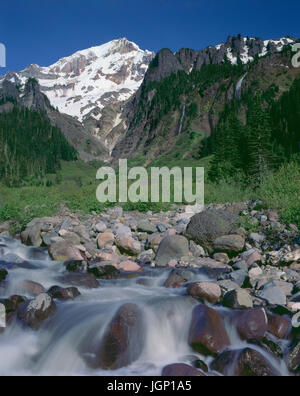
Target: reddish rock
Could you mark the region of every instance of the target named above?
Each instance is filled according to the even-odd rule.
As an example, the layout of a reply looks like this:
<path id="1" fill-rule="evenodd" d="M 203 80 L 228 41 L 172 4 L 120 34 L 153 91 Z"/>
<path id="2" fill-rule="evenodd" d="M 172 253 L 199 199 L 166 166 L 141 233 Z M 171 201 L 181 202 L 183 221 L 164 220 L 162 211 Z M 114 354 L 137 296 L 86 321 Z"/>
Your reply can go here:
<path id="1" fill-rule="evenodd" d="M 165 367 L 162 371 L 162 376 L 172 377 L 176 377 L 176 376 L 180 377 L 199 376 L 205 377 L 206 375 L 200 371 L 193 367 L 186 364 L 182 364 L 178 363 L 179 364 L 172 364 Z"/>
<path id="2" fill-rule="evenodd" d="M 143 269 L 136 263 L 132 261 L 128 260 L 126 261 L 120 262 L 120 264 L 118 266 L 119 269 L 125 272 L 133 272 L 142 271 Z"/>
<path id="3" fill-rule="evenodd" d="M 210 282 L 196 282 L 189 285 L 187 290 L 188 294 L 199 299 L 204 302 L 205 301 L 207 301 L 213 304 L 217 303 L 221 297 L 222 293 L 220 286 L 218 284 Z"/>
<path id="4" fill-rule="evenodd" d="M 204 355 L 217 355 L 230 345 L 230 341 L 222 318 L 219 313 L 215 311 L 215 310 L 204 305 L 199 305 L 193 309 L 192 320 L 189 335 L 189 345 L 196 351 Z"/>
<path id="5" fill-rule="evenodd" d="M 112 246 L 114 243 L 115 238 L 113 233 L 108 232 L 104 232 L 104 233 L 99 234 L 97 240 L 98 247 L 101 249 L 104 248 L 108 246 Z"/>
<path id="6" fill-rule="evenodd" d="M 108 328 L 96 353 L 96 366 L 103 369 L 112 370 L 127 366 L 137 360 L 142 352 L 144 344 L 144 337 L 145 331 L 144 327 L 143 314 L 140 308 L 136 304 L 127 303 L 120 308 L 112 320 Z"/>
<path id="7" fill-rule="evenodd" d="M 282 316 L 273 314 L 268 314 L 268 332 L 280 339 L 282 339 L 286 338 L 291 330 L 291 321 L 288 319 Z"/>
<path id="8" fill-rule="evenodd" d="M 238 314 L 236 320 L 236 324 L 237 330 L 240 336 L 244 340 L 251 340 L 253 339 L 260 340 L 264 338 L 265 334 L 268 330 L 268 322 L 266 313 L 263 308 L 255 308 Z"/>

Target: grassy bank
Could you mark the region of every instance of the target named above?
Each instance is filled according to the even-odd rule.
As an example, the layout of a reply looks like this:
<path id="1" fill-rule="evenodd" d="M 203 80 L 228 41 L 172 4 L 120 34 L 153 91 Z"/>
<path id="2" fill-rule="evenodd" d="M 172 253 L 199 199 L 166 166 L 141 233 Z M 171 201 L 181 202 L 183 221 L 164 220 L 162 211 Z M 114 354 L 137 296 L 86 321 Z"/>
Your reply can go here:
<path id="1" fill-rule="evenodd" d="M 58 174 L 49 176 L 35 185 L 29 185 L 18 188 L 9 188 L 0 184 L 0 222 L 15 218 L 17 227 L 24 227 L 33 217 L 52 216 L 63 202 L 70 210 L 75 211 L 79 210 L 85 213 L 100 212 L 112 204 L 103 205 L 98 202 L 95 195 L 96 189 L 99 182 L 95 179 L 96 172 L 100 164 L 85 164 L 81 162 L 75 163 L 64 163 L 62 169 Z M 217 184 L 212 183 L 206 180 L 205 187 L 205 203 L 240 202 L 255 198 L 262 199 L 266 207 L 277 210 L 282 216 L 285 223 L 294 223 L 300 226 L 300 166 L 295 162 L 282 167 L 278 173 L 267 176 L 260 189 L 255 191 L 238 183 L 223 181 Z M 157 211 L 169 209 L 170 205 L 161 203 L 157 204 L 146 203 L 130 204 L 123 204 L 124 209 L 145 211 L 150 210 Z M 168 162 L 168 167 L 179 166 L 205 166 L 206 172 L 210 162 L 210 157 L 201 161 L 191 160 L 172 161 Z M 162 166 L 161 160 L 149 165 Z M 137 165 L 138 161 L 134 159 L 133 164 Z"/>

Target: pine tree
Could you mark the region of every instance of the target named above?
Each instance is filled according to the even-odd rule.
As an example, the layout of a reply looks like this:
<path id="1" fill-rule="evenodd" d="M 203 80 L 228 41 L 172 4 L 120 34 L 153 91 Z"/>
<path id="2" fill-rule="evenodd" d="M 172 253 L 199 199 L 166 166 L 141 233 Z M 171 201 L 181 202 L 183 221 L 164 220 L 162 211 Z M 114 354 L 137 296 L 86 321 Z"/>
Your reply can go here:
<path id="1" fill-rule="evenodd" d="M 260 185 L 264 177 L 272 166 L 272 157 L 271 132 L 270 117 L 268 111 L 265 110 L 263 106 L 263 101 L 261 95 L 257 93 L 250 104 L 247 116 L 247 123 L 249 134 L 249 139 L 248 154 L 250 163 L 248 168 L 249 174 L 253 181 L 255 186 Z"/>

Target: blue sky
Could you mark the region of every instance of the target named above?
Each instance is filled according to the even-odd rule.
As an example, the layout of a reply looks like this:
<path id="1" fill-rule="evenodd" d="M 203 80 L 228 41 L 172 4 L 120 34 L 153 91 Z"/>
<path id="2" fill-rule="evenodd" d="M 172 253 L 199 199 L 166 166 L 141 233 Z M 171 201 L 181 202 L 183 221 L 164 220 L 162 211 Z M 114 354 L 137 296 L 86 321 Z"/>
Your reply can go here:
<path id="1" fill-rule="evenodd" d="M 300 0 L 211 0 L 207 1 L 197 0 L 9 0 L 2 0 L 0 10 L 0 41 L 7 46 L 7 70 L 19 70 L 32 63 L 46 66 L 78 50 L 101 44 L 116 38 L 125 37 L 137 43 L 141 48 L 155 51 L 167 47 L 175 51 L 183 47 L 199 49 L 225 41 L 228 35 L 241 34 L 266 38 L 277 38 L 287 35 L 300 37 Z M 0 74 L 4 73 L 6 69 L 0 68 Z"/>

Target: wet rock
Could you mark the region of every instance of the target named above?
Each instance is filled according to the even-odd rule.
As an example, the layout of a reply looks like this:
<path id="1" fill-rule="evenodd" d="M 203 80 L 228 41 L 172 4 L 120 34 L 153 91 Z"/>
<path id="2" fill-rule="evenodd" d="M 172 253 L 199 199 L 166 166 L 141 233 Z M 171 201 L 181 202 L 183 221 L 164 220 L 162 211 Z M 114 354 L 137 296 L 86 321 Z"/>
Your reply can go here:
<path id="1" fill-rule="evenodd" d="M 170 236 L 163 239 L 159 246 L 156 256 L 155 261 L 157 266 L 162 267 L 166 267 L 171 259 L 176 259 L 180 260 L 183 256 L 189 256 L 189 245 L 188 241 L 185 237 L 177 235 L 173 235 L 175 236 Z"/>
<path id="2" fill-rule="evenodd" d="M 141 310 L 137 305 L 128 303 L 123 305 L 118 311 L 111 322 L 96 353 L 96 363 L 97 367 L 108 370 L 115 370 L 129 365 L 138 359 L 142 352 L 144 344 L 144 337 L 145 331 L 144 327 L 143 314 Z"/>
<path id="3" fill-rule="evenodd" d="M 38 296 L 40 294 L 45 293 L 46 290 L 45 289 L 41 284 L 29 280 L 25 280 L 20 284 L 21 290 L 34 296 Z"/>
<path id="4" fill-rule="evenodd" d="M 298 340 L 298 343 L 291 348 L 288 353 L 286 357 L 287 364 L 289 371 L 294 373 L 299 372 L 300 368 L 300 343 Z"/>
<path id="5" fill-rule="evenodd" d="M 249 309 L 253 308 L 253 302 L 249 292 L 243 289 L 237 289 L 227 292 L 224 296 L 223 301 L 223 305 L 226 307 L 234 309 Z"/>
<path id="6" fill-rule="evenodd" d="M 226 376 L 249 377 L 267 377 L 278 376 L 280 375 L 270 364 L 264 357 L 264 356 L 255 350 L 248 348 L 243 349 L 231 351 L 226 351 L 216 358 L 212 364 L 211 369 L 220 373 Z"/>
<path id="7" fill-rule="evenodd" d="M 46 293 L 42 293 L 29 303 L 21 305 L 18 310 L 18 318 L 25 324 L 35 330 L 38 330 L 46 319 L 53 315 L 56 309 L 56 305 L 50 296 Z"/>
<path id="8" fill-rule="evenodd" d="M 196 368 L 201 370 L 202 372 L 206 373 L 210 370 L 209 369 L 207 365 L 204 361 L 198 359 L 194 361 L 193 362 L 193 366 Z"/>
<path id="9" fill-rule="evenodd" d="M 25 302 L 25 298 L 21 296 L 17 295 L 13 295 L 13 296 L 4 299 L 0 299 L 0 303 L 3 304 L 6 310 L 6 314 L 8 314 L 14 312 L 18 309 L 19 305 L 23 304 Z"/>
<path id="10" fill-rule="evenodd" d="M 226 235 L 218 238 L 214 241 L 213 246 L 216 251 L 225 252 L 230 254 L 237 253 L 241 252 L 243 250 L 245 243 L 245 239 L 239 235 Z"/>
<path id="11" fill-rule="evenodd" d="M 71 273 L 63 276 L 58 279 L 60 282 L 77 287 L 82 287 L 90 289 L 99 287 L 99 284 L 96 278 L 93 274 L 89 273 L 85 274 L 77 273 Z"/>
<path id="12" fill-rule="evenodd" d="M 282 316 L 269 313 L 268 316 L 268 332 L 280 339 L 284 339 L 287 337 L 291 330 L 291 323 L 290 319 L 288 319 Z"/>
<path id="13" fill-rule="evenodd" d="M 64 263 L 65 266 L 68 271 L 71 272 L 86 273 L 88 268 L 88 265 L 86 261 L 84 260 L 69 260 Z"/>
<path id="14" fill-rule="evenodd" d="M 168 287 L 177 288 L 182 287 L 189 279 L 190 281 L 190 273 L 187 271 L 183 271 L 175 269 L 173 270 L 172 270 L 164 284 L 164 287 Z"/>
<path id="15" fill-rule="evenodd" d="M 59 242 L 52 244 L 49 248 L 49 253 L 51 257 L 54 261 L 60 261 L 77 260 L 81 260 L 84 258 L 83 257 L 79 250 L 75 246 L 71 246 L 68 242 L 64 241 L 65 242 Z"/>
<path id="16" fill-rule="evenodd" d="M 161 375 L 167 377 L 185 377 L 200 376 L 204 377 L 206 375 L 205 374 L 193 367 L 186 364 L 178 363 L 176 364 L 172 364 L 167 366 L 163 368 L 162 373 Z"/>
<path id="17" fill-rule="evenodd" d="M 283 352 L 280 346 L 271 339 L 270 338 L 267 334 L 263 339 L 259 340 L 253 339 L 255 340 L 248 340 L 248 343 L 252 345 L 255 345 L 263 349 L 264 349 L 269 353 L 273 355 L 278 358 L 282 358 L 283 356 Z"/>
<path id="18" fill-rule="evenodd" d="M 220 299 L 222 294 L 220 286 L 218 284 L 210 282 L 197 282 L 189 284 L 189 285 L 187 289 L 187 293 L 203 302 L 207 301 L 208 302 L 213 304 L 217 303 Z"/>
<path id="19" fill-rule="evenodd" d="M 213 244 L 216 239 L 220 237 L 225 235 L 229 235 L 234 228 L 238 225 L 240 221 L 238 216 L 228 211 L 220 210 L 210 209 L 202 212 L 193 216 L 187 228 L 186 232 L 187 238 L 194 240 L 198 244 L 209 251 L 211 254 L 213 251 Z"/>
<path id="20" fill-rule="evenodd" d="M 50 288 L 47 293 L 54 299 L 65 300 L 73 300 L 79 296 L 82 295 L 76 287 L 63 288 L 58 286 L 54 286 Z"/>
<path id="21" fill-rule="evenodd" d="M 94 263 L 89 263 L 88 273 L 93 274 L 96 278 L 107 279 L 117 279 L 120 275 L 120 271 L 114 266 L 109 264 L 96 262 Z"/>
<path id="22" fill-rule="evenodd" d="M 217 355 L 230 345 L 230 341 L 222 318 L 218 312 L 204 305 L 198 305 L 193 309 L 192 320 L 189 335 L 189 345 L 196 351 L 204 355 Z"/>
<path id="23" fill-rule="evenodd" d="M 268 325 L 267 314 L 263 308 L 255 308 L 238 314 L 235 320 L 235 323 L 238 333 L 243 340 L 252 340 L 254 339 L 259 340 L 263 339 L 265 335 L 268 330 Z"/>

